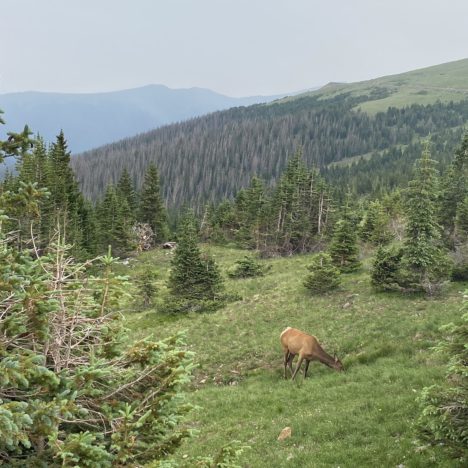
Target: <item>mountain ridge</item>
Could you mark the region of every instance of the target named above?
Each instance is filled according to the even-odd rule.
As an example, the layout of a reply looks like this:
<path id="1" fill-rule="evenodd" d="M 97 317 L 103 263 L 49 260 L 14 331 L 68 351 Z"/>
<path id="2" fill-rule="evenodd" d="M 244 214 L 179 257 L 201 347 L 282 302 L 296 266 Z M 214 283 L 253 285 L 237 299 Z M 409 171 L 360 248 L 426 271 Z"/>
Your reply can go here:
<path id="1" fill-rule="evenodd" d="M 260 102 L 269 102 L 286 95 L 237 97 L 231 97 L 200 87 L 175 89 L 159 84 L 150 84 L 145 86 L 121 90 L 95 93 L 70 93 L 29 91 L 0 94 L 0 108 L 4 113 L 5 125 L 2 132 L 17 131 L 27 123 L 34 133 L 39 133 L 47 141 L 54 141 L 56 135 L 63 129 L 72 152 L 81 152 L 97 147 L 171 123 L 178 122 L 215 111 L 232 107 L 250 105 Z"/>

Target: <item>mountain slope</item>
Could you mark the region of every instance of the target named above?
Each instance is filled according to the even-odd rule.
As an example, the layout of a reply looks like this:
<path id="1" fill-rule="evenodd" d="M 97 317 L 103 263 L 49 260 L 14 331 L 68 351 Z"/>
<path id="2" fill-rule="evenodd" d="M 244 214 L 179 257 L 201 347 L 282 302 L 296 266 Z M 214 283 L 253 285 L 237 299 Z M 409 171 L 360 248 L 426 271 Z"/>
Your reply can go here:
<path id="1" fill-rule="evenodd" d="M 239 188 L 247 185 L 254 174 L 271 183 L 283 169 L 288 158 L 301 146 L 306 163 L 325 169 L 334 163 L 345 160 L 358 161 L 351 166 L 328 171 L 329 180 L 339 181 L 340 187 L 345 188 L 348 180 L 355 182 L 364 175 L 361 169 L 366 169 L 367 182 L 357 190 L 365 193 L 374 192 L 384 183 L 391 187 L 408 180 L 414 159 L 421 153 L 417 142 L 430 135 L 436 144 L 434 157 L 442 161 L 447 161 L 458 143 L 464 126 L 468 120 L 468 99 L 444 103 L 437 102 L 438 94 L 432 95 L 429 89 L 423 98 L 433 97 L 434 103 L 425 105 L 414 104 L 410 97 L 418 99 L 423 95 L 408 95 L 407 107 L 401 108 L 389 107 L 384 112 L 368 113 L 360 110 L 372 104 L 382 102 L 389 97 L 387 89 L 359 84 L 337 85 L 341 90 L 330 92 L 329 86 L 322 90 L 270 103 L 218 112 L 178 124 L 171 125 L 106 146 L 74 158 L 74 167 L 85 194 L 94 199 L 98 198 L 108 182 L 116 183 L 124 167 L 129 170 L 137 186 L 141 185 L 146 166 L 154 161 L 160 169 L 165 196 L 169 207 L 189 203 L 195 206 L 235 195 Z M 418 76 L 421 83 L 430 81 L 436 70 L 442 77 L 447 88 L 460 86 L 460 65 L 466 66 L 468 61 L 416 71 L 398 76 L 399 82 L 408 84 Z M 383 154 L 382 171 L 379 164 L 372 164 L 376 154 Z M 396 79 L 388 77 L 374 82 L 397 83 Z M 392 95 L 406 92 L 402 84 Z M 378 171 L 378 178 L 373 177 L 372 171 Z"/>
<path id="2" fill-rule="evenodd" d="M 48 141 L 53 141 L 62 128 L 66 134 L 70 149 L 74 152 L 80 152 L 155 128 L 170 123 L 184 120 L 218 110 L 270 101 L 284 96 L 257 96 L 241 98 L 228 97 L 206 89 L 197 88 L 185 89 L 171 89 L 161 85 L 150 85 L 144 87 L 114 92 L 87 94 L 71 94 L 32 92 L 14 93 L 0 95 L 0 108 L 5 114 L 6 125 L 4 131 L 18 131 L 27 123 L 34 132 L 38 132 Z"/>

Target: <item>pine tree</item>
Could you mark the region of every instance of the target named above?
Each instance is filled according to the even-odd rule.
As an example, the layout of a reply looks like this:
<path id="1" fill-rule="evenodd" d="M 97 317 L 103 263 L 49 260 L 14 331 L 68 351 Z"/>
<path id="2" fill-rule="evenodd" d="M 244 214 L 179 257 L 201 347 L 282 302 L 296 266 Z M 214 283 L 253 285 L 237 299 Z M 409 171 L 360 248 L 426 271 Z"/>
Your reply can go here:
<path id="1" fill-rule="evenodd" d="M 147 170 L 141 192 L 140 200 L 139 219 L 140 222 L 149 224 L 155 236 L 153 240 L 154 244 L 163 242 L 167 240 L 169 232 L 167 214 L 161 196 L 161 191 L 158 170 L 154 164 L 150 164 Z"/>
<path id="2" fill-rule="evenodd" d="M 117 255 L 124 255 L 133 249 L 132 237 L 132 223 L 128 216 L 129 209 L 127 201 L 119 195 L 114 186 L 111 185 L 107 187 L 106 193 L 104 198 L 97 208 L 99 228 L 99 241 L 101 251 L 106 251 L 109 244 Z"/>
<path id="3" fill-rule="evenodd" d="M 362 240 L 369 242 L 375 245 L 379 245 L 387 243 L 390 239 L 391 235 L 388 229 L 389 218 L 385 213 L 383 207 L 378 200 L 370 202 L 360 226 L 360 236 Z"/>
<path id="4" fill-rule="evenodd" d="M 333 264 L 331 256 L 326 253 L 320 253 L 312 256 L 312 263 L 306 268 L 311 272 L 306 278 L 303 285 L 314 294 L 320 294 L 337 288 L 341 284 L 340 271 Z"/>
<path id="5" fill-rule="evenodd" d="M 358 250 L 357 240 L 356 225 L 353 214 L 349 206 L 349 194 L 343 208 L 340 219 L 336 222 L 329 251 L 334 264 L 338 267 L 341 272 L 346 273 L 354 271 L 360 267 L 360 262 L 358 259 L 359 248 Z"/>
<path id="6" fill-rule="evenodd" d="M 460 146 L 455 153 L 455 157 L 446 175 L 443 180 L 439 217 L 441 224 L 446 231 L 450 246 L 453 246 L 455 231 L 456 219 L 458 207 L 468 195 L 468 133 L 467 131 Z"/>
<path id="7" fill-rule="evenodd" d="M 407 215 L 406 236 L 403 249 L 401 274 L 403 286 L 410 289 L 423 290 L 430 294 L 438 290 L 443 281 L 447 279 L 450 271 L 450 267 L 448 259 L 445 255 L 440 244 L 440 227 L 437 222 L 438 204 L 437 206 L 439 192 L 438 187 L 437 171 L 435 167 L 436 161 L 431 159 L 428 146 L 427 145 L 421 157 L 417 162 L 415 172 L 415 177 L 408 185 L 406 211 Z"/>
<path id="8" fill-rule="evenodd" d="M 166 305 L 166 309 L 175 311 L 186 310 L 204 310 L 216 308 L 222 305 L 221 301 L 217 301 L 224 287 L 219 269 L 213 259 L 201 253 L 197 243 L 198 239 L 195 219 L 192 213 L 187 213 L 181 221 L 178 236 L 178 243 L 171 263 L 172 267 L 169 278 L 168 285 L 171 296 Z"/>
<path id="9" fill-rule="evenodd" d="M 132 181 L 128 172 L 125 167 L 117 184 L 117 190 L 122 197 L 126 200 L 130 210 L 130 214 L 134 221 L 136 220 L 138 207 L 137 197 L 135 189 Z"/>

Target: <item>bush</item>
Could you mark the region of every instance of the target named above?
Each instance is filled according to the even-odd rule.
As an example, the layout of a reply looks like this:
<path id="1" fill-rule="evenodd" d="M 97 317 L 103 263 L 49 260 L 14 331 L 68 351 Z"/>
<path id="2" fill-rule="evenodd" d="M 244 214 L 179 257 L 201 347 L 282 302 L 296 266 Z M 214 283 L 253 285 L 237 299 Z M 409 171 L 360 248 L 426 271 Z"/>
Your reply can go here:
<path id="1" fill-rule="evenodd" d="M 314 294 L 326 292 L 337 288 L 341 284 L 340 271 L 333 264 L 331 256 L 326 253 L 321 253 L 315 255 L 312 259 L 312 263 L 307 268 L 311 273 L 306 278 L 303 285 Z"/>
<path id="2" fill-rule="evenodd" d="M 236 262 L 236 268 L 228 273 L 228 276 L 232 278 L 244 278 L 264 276 L 267 271 L 271 269 L 271 266 L 262 265 L 253 258 L 245 255 L 243 259 Z"/>

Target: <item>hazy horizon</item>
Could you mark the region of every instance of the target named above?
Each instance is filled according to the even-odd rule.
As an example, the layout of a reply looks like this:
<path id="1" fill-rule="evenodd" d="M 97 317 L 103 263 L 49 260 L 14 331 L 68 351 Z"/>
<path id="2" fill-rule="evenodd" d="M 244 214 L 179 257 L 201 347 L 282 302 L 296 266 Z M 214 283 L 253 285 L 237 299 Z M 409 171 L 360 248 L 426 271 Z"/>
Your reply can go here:
<path id="1" fill-rule="evenodd" d="M 79 0 L 38 2 L 34 0 L 2 0 L 2 30 L 4 39 L 0 44 L 0 93 L 31 91 L 67 93 L 86 93 L 109 92 L 159 84 L 175 89 L 204 88 L 231 97 L 285 94 L 322 86 L 331 81 L 354 82 L 399 73 L 466 58 L 468 3 L 463 0 L 450 0 L 442 4 L 437 0 L 424 0 L 386 2 L 378 0 L 333 1 L 327 2 L 297 0 L 287 4 L 279 0 L 223 0 L 176 0 L 169 2 L 142 0 L 132 3 L 122 0 Z"/>

